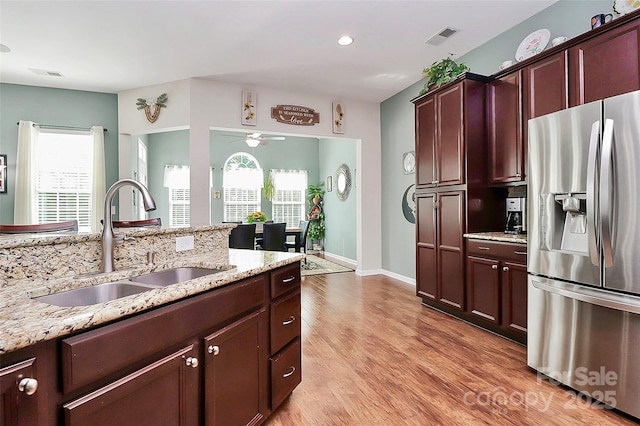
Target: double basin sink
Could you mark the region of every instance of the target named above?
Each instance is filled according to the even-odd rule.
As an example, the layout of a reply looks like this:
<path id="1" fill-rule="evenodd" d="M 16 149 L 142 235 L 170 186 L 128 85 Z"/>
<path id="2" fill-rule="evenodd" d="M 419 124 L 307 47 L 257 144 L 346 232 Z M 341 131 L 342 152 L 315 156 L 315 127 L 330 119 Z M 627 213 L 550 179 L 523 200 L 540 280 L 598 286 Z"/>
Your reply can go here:
<path id="1" fill-rule="evenodd" d="M 53 305 L 67 307 L 86 306 L 110 301 L 132 295 L 201 277 L 226 271 L 228 269 L 216 269 L 196 267 L 180 267 L 150 273 L 133 277 L 126 280 L 122 280 L 95 285 L 33 298 L 35 300 Z"/>

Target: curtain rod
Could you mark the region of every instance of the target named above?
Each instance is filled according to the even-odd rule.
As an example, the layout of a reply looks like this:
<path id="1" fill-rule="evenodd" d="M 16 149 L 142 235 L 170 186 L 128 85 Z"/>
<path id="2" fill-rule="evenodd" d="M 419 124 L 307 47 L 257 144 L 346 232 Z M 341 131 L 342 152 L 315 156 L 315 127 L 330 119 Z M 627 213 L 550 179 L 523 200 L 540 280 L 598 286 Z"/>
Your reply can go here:
<path id="1" fill-rule="evenodd" d="M 41 124 L 33 123 L 34 127 L 38 126 L 38 127 L 51 129 L 70 130 L 91 131 L 91 128 L 76 127 L 70 126 L 63 126 L 53 125 Z M 106 132 L 109 130 L 107 128 L 103 128 L 103 131 Z M 15 124 L 19 125 L 19 121 Z"/>

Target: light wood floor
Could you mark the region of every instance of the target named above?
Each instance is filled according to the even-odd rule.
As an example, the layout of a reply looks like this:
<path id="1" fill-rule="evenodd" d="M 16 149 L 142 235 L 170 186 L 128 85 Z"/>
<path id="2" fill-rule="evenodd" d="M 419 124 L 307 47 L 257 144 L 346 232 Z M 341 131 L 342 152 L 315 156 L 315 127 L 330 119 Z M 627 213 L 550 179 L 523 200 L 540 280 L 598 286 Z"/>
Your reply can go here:
<path id="1" fill-rule="evenodd" d="M 302 279 L 302 304 L 303 380 L 286 403 L 268 420 L 267 425 L 475 425 L 631 425 L 636 423 L 618 413 L 593 407 L 569 389 L 538 380 L 535 373 L 526 366 L 526 348 L 422 305 L 414 293 L 414 287 L 383 276 L 359 277 L 352 272 L 308 277 Z"/>

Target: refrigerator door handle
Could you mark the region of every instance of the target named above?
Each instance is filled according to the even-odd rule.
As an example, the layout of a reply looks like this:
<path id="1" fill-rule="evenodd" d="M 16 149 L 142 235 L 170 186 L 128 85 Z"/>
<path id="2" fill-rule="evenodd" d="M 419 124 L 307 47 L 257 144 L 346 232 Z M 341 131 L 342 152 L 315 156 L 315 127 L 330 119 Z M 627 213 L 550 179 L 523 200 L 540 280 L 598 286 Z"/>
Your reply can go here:
<path id="1" fill-rule="evenodd" d="M 589 146 L 587 169 L 587 184 L 586 197 L 587 209 L 588 241 L 590 258 L 593 265 L 599 266 L 600 260 L 597 237 L 597 227 L 596 218 L 598 217 L 596 209 L 597 209 L 595 197 L 597 193 L 596 172 L 600 130 L 600 121 L 597 121 L 592 124 Z"/>
<path id="2" fill-rule="evenodd" d="M 604 259 L 604 266 L 609 267 L 613 265 L 612 241 L 611 233 L 612 215 L 612 208 L 611 204 L 612 196 L 612 167 L 614 136 L 614 121 L 611 119 L 606 119 L 604 125 L 602 151 L 600 173 L 600 183 L 599 194 L 600 200 L 599 205 L 602 241 L 602 247 Z"/>
<path id="3" fill-rule="evenodd" d="M 556 281 L 551 284 L 539 280 L 535 277 L 530 276 L 530 283 L 536 288 L 551 293 L 593 304 L 625 312 L 640 314 L 640 298 L 628 295 L 614 293 L 609 291 Z"/>

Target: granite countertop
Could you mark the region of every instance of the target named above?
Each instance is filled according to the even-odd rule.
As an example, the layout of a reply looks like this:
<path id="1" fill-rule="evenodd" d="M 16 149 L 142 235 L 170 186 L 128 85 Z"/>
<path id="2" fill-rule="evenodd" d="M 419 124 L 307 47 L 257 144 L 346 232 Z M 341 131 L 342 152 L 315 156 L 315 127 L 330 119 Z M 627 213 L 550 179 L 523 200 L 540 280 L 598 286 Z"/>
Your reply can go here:
<path id="1" fill-rule="evenodd" d="M 108 273 L 34 281 L 27 286 L 0 288 L 0 322 L 2 326 L 0 333 L 0 355 L 44 341 L 61 337 L 85 329 L 141 312 L 151 308 L 175 301 L 303 259 L 304 255 L 296 253 L 229 249 L 229 265 L 217 265 L 208 260 L 208 255 L 198 255 L 165 264 L 124 269 Z M 32 300 L 31 298 L 67 290 L 120 280 L 150 272 L 183 266 L 227 269 L 219 273 L 143 292 L 104 303 L 78 307 L 60 307 Z M 18 290 L 25 287 L 29 290 Z"/>
<path id="2" fill-rule="evenodd" d="M 506 234 L 503 232 L 482 232 L 478 233 L 470 233 L 462 235 L 466 238 L 471 239 L 489 240 L 492 241 L 512 243 L 523 244 L 527 244 L 527 238 L 526 234 Z"/>

